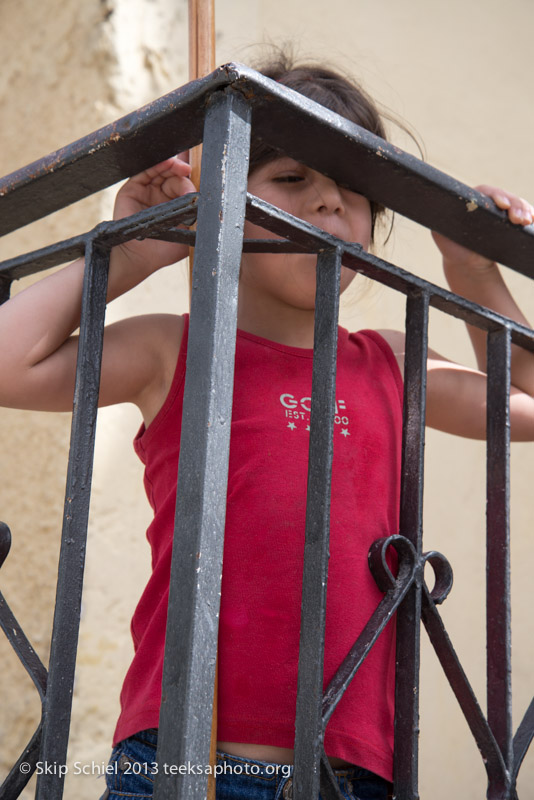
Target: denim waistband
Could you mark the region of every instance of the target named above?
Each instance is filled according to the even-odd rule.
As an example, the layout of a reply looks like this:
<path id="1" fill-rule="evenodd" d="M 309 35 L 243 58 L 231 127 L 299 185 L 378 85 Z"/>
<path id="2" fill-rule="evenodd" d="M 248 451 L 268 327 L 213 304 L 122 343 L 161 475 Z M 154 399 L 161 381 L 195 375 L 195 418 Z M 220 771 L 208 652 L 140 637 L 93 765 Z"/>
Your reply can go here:
<path id="1" fill-rule="evenodd" d="M 217 751 L 217 761 L 223 769 L 225 761 L 229 766 L 229 770 L 234 774 L 252 775 L 260 777 L 271 777 L 287 778 L 293 775 L 294 764 L 283 764 L 252 759 L 227 753 L 223 751 Z M 355 765 L 341 768 L 333 768 L 334 774 L 339 778 L 343 777 L 349 780 L 373 779 L 384 780 L 374 773 L 364 768 Z M 138 732 L 132 737 L 157 748 L 158 728 L 152 728 Z"/>
<path id="2" fill-rule="evenodd" d="M 293 774 L 294 764 L 282 764 L 278 763 L 261 761 L 227 753 L 223 751 L 217 751 L 217 760 L 229 762 L 236 765 L 242 765 L 243 769 L 243 773 L 245 773 L 245 765 L 253 765 L 255 769 L 249 769 L 247 773 L 263 777 L 271 777 L 275 775 L 282 777 L 288 777 Z M 339 777 L 343 776 L 349 779 L 362 779 L 380 778 L 375 774 L 366 769 L 354 765 L 341 768 L 333 768 L 334 774 Z"/>

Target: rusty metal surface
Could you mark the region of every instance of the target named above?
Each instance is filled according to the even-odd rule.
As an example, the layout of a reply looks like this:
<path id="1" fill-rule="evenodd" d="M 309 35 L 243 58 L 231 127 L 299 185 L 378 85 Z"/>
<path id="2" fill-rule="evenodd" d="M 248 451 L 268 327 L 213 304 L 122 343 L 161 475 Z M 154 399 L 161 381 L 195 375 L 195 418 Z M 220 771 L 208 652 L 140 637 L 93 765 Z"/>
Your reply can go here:
<path id="1" fill-rule="evenodd" d="M 111 124 L 0 180 L 0 234 L 13 230 L 112 184 L 201 141 L 203 118 L 207 101 L 212 94 L 230 86 L 244 95 L 253 107 L 253 137 L 260 128 L 262 138 L 273 146 L 331 177 L 338 182 L 398 212 L 530 277 L 534 277 L 534 225 L 524 229 L 509 222 L 506 213 L 497 209 L 491 200 L 473 189 L 308 99 L 240 64 L 230 63 L 219 68 L 207 77 L 176 90 Z"/>
<path id="2" fill-rule="evenodd" d="M 55 152 L 5 177 L 0 180 L 0 236 L 92 194 L 194 145 L 201 141 L 206 103 L 212 92 L 227 85 L 230 80 L 227 67 L 222 67 L 210 76 L 186 85 Z"/>

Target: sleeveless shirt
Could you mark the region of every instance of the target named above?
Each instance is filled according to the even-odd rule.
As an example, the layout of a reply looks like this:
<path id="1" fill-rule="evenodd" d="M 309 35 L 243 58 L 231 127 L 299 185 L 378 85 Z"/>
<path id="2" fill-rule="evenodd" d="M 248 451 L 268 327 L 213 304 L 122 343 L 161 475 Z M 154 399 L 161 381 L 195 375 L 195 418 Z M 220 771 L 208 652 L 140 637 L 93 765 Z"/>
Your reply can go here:
<path id="1" fill-rule="evenodd" d="M 219 635 L 218 740 L 293 748 L 294 736 L 305 520 L 311 384 L 313 351 L 275 343 L 239 330 L 237 337 Z M 372 541 L 398 532 L 402 415 L 402 380 L 394 355 L 385 340 L 372 330 L 351 334 L 339 327 L 332 483 L 330 553 L 328 576 L 324 672 L 325 689 L 382 597 L 368 569 L 367 554 Z M 121 693 L 121 713 L 114 736 L 115 743 L 143 729 L 158 726 L 188 331 L 187 316 L 173 383 L 162 408 L 147 430 L 142 426 L 133 444 L 145 467 L 145 488 L 155 516 L 147 532 L 152 554 L 152 573 L 130 625 L 136 652 Z M 394 620 L 384 630 L 341 700 L 326 728 L 325 752 L 392 780 L 395 648 Z"/>

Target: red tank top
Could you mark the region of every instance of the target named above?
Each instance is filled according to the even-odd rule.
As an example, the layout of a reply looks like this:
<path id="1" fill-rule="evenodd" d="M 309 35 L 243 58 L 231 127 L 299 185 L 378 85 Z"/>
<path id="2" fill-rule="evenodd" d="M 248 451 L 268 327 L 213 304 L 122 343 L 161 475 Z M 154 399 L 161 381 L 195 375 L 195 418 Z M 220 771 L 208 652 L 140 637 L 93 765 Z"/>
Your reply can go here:
<path id="1" fill-rule="evenodd" d="M 294 739 L 312 366 L 312 350 L 290 347 L 239 331 L 237 339 L 219 637 L 218 739 L 292 748 Z M 325 688 L 382 597 L 367 567 L 368 548 L 375 539 L 398 533 L 402 414 L 402 380 L 393 353 L 383 338 L 371 330 L 353 334 L 339 328 L 331 513 L 331 537 L 327 600 L 324 677 Z M 153 572 L 131 622 L 135 654 L 121 693 L 122 711 L 115 734 L 115 743 L 138 731 L 158 725 L 164 645 L 188 327 L 187 317 L 173 384 L 164 405 L 147 430 L 142 426 L 133 444 L 145 467 L 145 487 L 155 515 L 147 534 L 151 546 Z M 390 780 L 392 775 L 394 696 L 394 626 L 388 625 L 345 694 L 326 728 L 325 747 L 327 754 L 364 767 Z"/>

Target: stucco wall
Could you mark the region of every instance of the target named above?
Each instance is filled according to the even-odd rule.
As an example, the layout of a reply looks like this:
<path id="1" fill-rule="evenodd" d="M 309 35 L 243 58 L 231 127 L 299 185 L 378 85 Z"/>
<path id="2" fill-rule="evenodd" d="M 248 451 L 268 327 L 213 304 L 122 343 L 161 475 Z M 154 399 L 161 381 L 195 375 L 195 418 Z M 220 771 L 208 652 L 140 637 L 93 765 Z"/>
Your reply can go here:
<path id="1" fill-rule="evenodd" d="M 306 1 L 218 0 L 217 5 L 218 63 L 234 59 L 248 63 L 258 51 L 247 46 L 264 41 L 295 41 L 301 53 L 335 61 L 359 77 L 375 97 L 410 122 L 425 142 L 427 161 L 467 182 L 500 184 L 532 199 L 531 138 L 534 126 L 529 57 L 534 7 L 528 0 L 517 0 L 513 12 L 495 0 L 433 4 L 419 0 L 368 2 L 357 0 Z M 0 26 L 4 39 L 0 90 L 3 124 L 0 172 L 7 173 L 106 123 L 186 81 L 186 2 L 166 0 L 42 0 L 5 0 L 0 5 Z M 132 653 L 127 624 L 148 572 L 148 549 L 143 534 L 150 515 L 143 495 L 141 470 L 130 449 L 139 420 L 136 409 L 121 407 L 100 412 L 83 611 L 69 763 L 107 760 L 122 678 Z M 0 458 L 2 481 L 0 517 L 10 524 L 14 538 L 12 552 L 0 574 L 0 588 L 44 660 L 48 652 L 69 431 L 69 416 L 1 410 L 3 442 Z M 430 433 L 427 448 L 428 475 L 425 487 L 426 547 L 444 551 L 455 569 L 455 588 L 442 609 L 451 635 L 484 706 L 484 446 Z M 423 657 L 421 740 L 421 795 L 443 800 L 452 796 L 477 799 L 484 793 L 484 769 L 434 656 L 425 643 Z M 527 598 L 531 504 L 532 446 L 515 445 L 513 458 L 514 724 L 530 700 L 533 631 Z M 0 746 L 6 767 L 28 738 L 39 712 L 33 690 L 5 643 L 0 639 L 2 665 Z M 103 193 L 1 241 L 1 258 L 86 230 L 111 213 L 112 193 Z M 109 307 L 108 318 L 153 310 L 184 311 L 188 300 L 183 266 L 162 273 Z M 356 289 L 345 304 L 342 321 L 349 327 L 403 327 L 403 300 L 383 288 Z M 386 257 L 440 284 L 439 260 L 426 232 L 399 218 Z M 434 313 L 431 328 L 431 345 L 448 357 L 472 361 L 462 326 Z M 102 781 L 68 775 L 66 797 L 95 798 L 103 791 Z M 534 317 L 534 291 L 527 280 L 511 275 L 512 284 L 527 313 Z M 534 765 L 532 757 L 523 766 L 519 797 L 533 797 Z M 411 146 L 405 137 L 397 135 L 402 146 Z"/>

